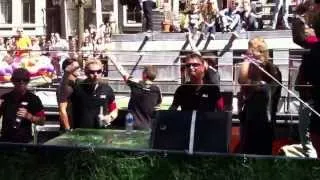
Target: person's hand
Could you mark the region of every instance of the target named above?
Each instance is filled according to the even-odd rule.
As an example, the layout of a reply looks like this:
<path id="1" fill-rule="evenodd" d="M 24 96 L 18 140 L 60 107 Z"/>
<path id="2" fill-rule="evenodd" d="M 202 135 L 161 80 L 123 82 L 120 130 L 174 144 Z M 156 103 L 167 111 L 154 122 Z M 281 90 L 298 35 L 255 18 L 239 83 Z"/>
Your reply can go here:
<path id="1" fill-rule="evenodd" d="M 98 119 L 100 123 L 103 127 L 109 126 L 111 123 L 112 119 L 110 115 L 106 115 L 100 114 L 98 115 Z"/>
<path id="2" fill-rule="evenodd" d="M 267 91 L 267 87 L 268 89 L 267 84 L 266 82 L 261 80 L 262 81 L 252 81 L 252 85 L 255 90 L 258 91 Z"/>
<path id="3" fill-rule="evenodd" d="M 305 34 L 307 37 L 310 36 L 316 36 L 314 30 L 315 29 L 310 28 L 306 28 L 305 30 Z"/>
<path id="4" fill-rule="evenodd" d="M 207 61 L 204 61 L 204 65 L 206 72 L 208 70 L 209 66 Z"/>
<path id="5" fill-rule="evenodd" d="M 64 132 L 69 133 L 67 132 L 72 132 L 74 130 L 70 128 L 66 128 L 65 127 Z"/>
<path id="6" fill-rule="evenodd" d="M 19 108 L 17 114 L 17 116 L 23 118 L 27 118 L 28 114 L 28 112 L 26 108 Z"/>

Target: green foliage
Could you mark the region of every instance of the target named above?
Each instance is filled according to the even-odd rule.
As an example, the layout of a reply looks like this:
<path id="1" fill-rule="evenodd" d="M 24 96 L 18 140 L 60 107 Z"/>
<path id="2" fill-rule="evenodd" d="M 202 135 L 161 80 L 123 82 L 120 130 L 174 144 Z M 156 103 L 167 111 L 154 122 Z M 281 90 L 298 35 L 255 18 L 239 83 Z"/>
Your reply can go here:
<path id="1" fill-rule="evenodd" d="M 320 164 L 318 160 L 283 159 L 273 158 L 269 158 L 261 159 L 250 157 L 208 156 L 194 156 L 183 154 L 161 154 L 138 152 L 120 152 L 108 150 L 102 150 L 96 151 L 92 149 L 84 150 L 68 150 L 50 149 L 48 150 L 35 150 L 29 151 L 25 150 L 5 151 L 1 151 L 0 162 L 0 179 L 44 179 L 49 180 L 57 179 L 80 180 L 106 180 L 110 179 L 115 180 L 164 180 L 168 179 L 179 180 L 184 180 L 231 179 L 242 180 L 252 179 L 256 180 L 273 179 L 289 180 L 296 179 L 320 179 Z"/>

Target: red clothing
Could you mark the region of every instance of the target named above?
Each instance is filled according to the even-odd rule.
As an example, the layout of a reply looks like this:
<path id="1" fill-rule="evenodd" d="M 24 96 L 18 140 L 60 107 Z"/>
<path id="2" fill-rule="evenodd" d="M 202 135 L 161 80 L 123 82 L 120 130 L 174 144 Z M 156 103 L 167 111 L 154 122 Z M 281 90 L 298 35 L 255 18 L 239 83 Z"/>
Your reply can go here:
<path id="1" fill-rule="evenodd" d="M 318 38 L 315 36 L 308 36 L 305 38 L 305 42 L 310 45 L 312 45 L 320 41 L 319 38 Z"/>

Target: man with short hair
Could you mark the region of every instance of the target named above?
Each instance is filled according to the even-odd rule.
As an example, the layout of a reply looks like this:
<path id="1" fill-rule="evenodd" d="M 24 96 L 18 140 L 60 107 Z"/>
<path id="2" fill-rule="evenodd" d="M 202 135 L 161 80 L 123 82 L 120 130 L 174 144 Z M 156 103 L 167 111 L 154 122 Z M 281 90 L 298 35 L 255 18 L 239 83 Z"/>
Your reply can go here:
<path id="1" fill-rule="evenodd" d="M 22 68 L 19 68 L 14 71 L 12 75 L 11 80 L 14 86 L 13 90 L 5 94 L 0 97 L 0 117 L 2 117 L 2 123 L 1 136 L 0 140 L 4 142 L 23 143 L 29 143 L 32 139 L 32 131 L 31 124 L 43 124 L 45 120 L 44 108 L 41 101 L 38 96 L 35 95 L 26 88 L 30 80 L 30 74 L 27 70 Z"/>
<path id="2" fill-rule="evenodd" d="M 128 110 L 133 114 L 134 118 L 134 127 L 138 129 L 146 129 L 151 128 L 152 123 L 152 119 L 154 111 L 160 108 L 160 105 L 162 101 L 162 98 L 160 89 L 157 85 L 153 84 L 153 82 L 157 75 L 157 71 L 156 67 L 152 66 L 145 66 L 142 75 L 142 81 L 139 81 L 131 77 L 128 73 L 124 71 L 123 67 L 117 63 L 116 58 L 113 56 L 109 55 L 109 57 L 112 62 L 116 67 L 125 80 L 131 91 L 130 98 L 128 106 Z"/>
<path id="3" fill-rule="evenodd" d="M 80 67 L 78 62 L 74 59 L 67 58 L 64 62 L 63 61 L 62 68 L 64 72 L 64 76 L 58 88 L 57 89 L 57 99 L 59 110 L 61 129 L 67 130 L 67 131 L 74 127 L 72 127 L 72 119 L 70 118 L 71 114 L 68 110 L 71 106 L 70 107 L 71 102 L 70 101 L 71 95 L 73 92 L 73 87 L 76 82 L 77 77 L 80 75 Z"/>
<path id="4" fill-rule="evenodd" d="M 72 108 L 72 116 L 74 120 L 74 128 L 99 128 L 104 127 L 108 125 L 116 118 L 118 114 L 118 110 L 115 101 L 115 96 L 112 88 L 108 84 L 101 82 L 102 74 L 103 70 L 101 61 L 96 59 L 90 59 L 86 62 L 84 71 L 87 78 L 81 82 L 75 84 L 73 88 L 73 92 L 71 96 Z"/>
<path id="5" fill-rule="evenodd" d="M 213 111 L 222 110 L 223 106 L 221 102 L 221 98 L 220 91 L 217 84 L 205 84 L 205 79 L 206 67 L 206 63 L 200 55 L 196 54 L 191 54 L 186 57 L 184 66 L 185 66 L 188 75 L 190 79 L 188 82 L 178 87 L 174 95 L 174 97 L 170 110 L 177 110 L 180 106 L 182 111 L 188 111 L 195 110 L 204 111 Z"/>

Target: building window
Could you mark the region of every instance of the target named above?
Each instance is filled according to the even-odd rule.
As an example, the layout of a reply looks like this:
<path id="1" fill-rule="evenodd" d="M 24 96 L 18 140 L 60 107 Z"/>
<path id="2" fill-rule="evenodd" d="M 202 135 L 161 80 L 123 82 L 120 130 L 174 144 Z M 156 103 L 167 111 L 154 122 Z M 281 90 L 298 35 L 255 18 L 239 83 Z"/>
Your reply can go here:
<path id="1" fill-rule="evenodd" d="M 129 24 L 133 24 L 142 23 L 142 16 L 141 9 L 139 1 L 129 1 L 127 5 L 126 12 L 126 18 L 125 16 L 126 20 L 126 23 Z"/>
<path id="2" fill-rule="evenodd" d="M 102 1 L 102 11 L 106 11 L 109 12 L 113 11 L 113 1 L 111 0 L 106 0 Z"/>
<path id="3" fill-rule="evenodd" d="M 0 24 L 7 24 L 12 23 L 12 1 L 10 0 L 0 0 Z"/>
<path id="4" fill-rule="evenodd" d="M 23 23 L 35 23 L 35 0 L 23 0 L 22 3 L 22 10 L 23 12 L 22 11 L 23 17 Z"/>
<path id="5" fill-rule="evenodd" d="M 136 9 L 127 9 L 127 23 L 129 24 L 133 24 L 142 23 L 142 14 L 140 10 Z"/>

